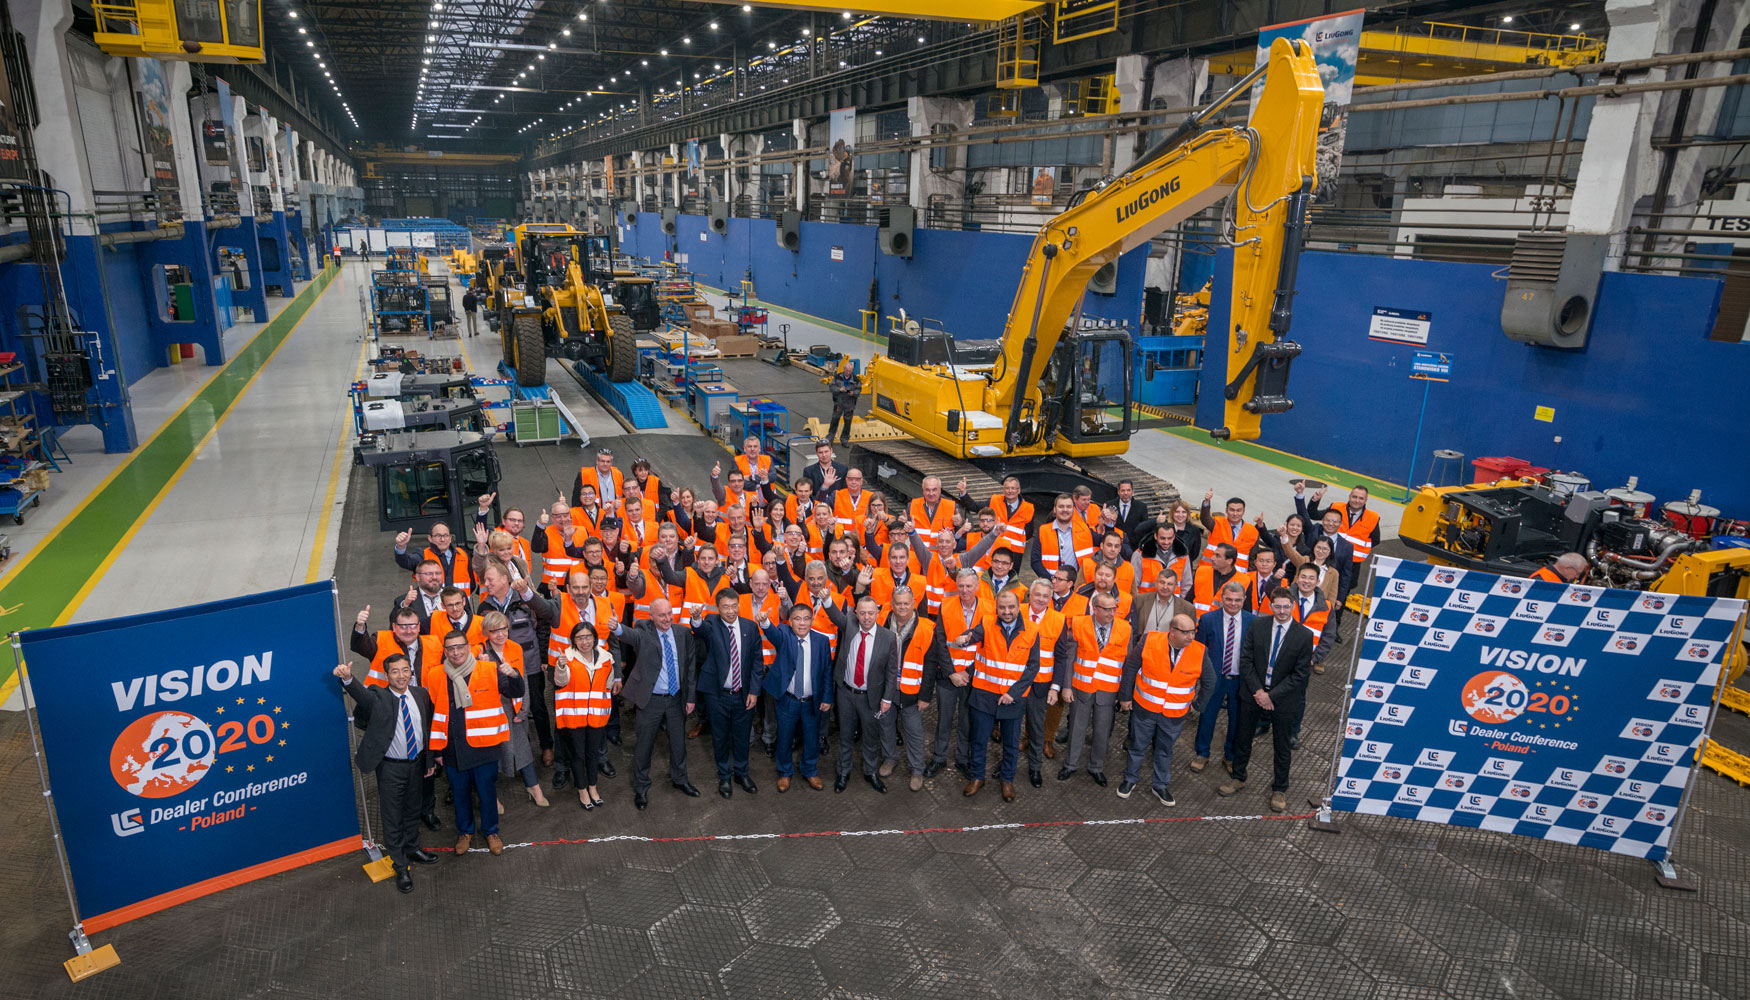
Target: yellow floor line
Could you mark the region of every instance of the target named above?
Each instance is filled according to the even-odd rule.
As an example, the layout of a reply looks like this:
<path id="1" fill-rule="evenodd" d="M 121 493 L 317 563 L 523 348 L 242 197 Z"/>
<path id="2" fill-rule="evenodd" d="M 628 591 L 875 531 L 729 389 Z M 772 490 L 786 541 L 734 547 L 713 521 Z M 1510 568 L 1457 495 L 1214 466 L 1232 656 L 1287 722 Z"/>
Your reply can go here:
<path id="1" fill-rule="evenodd" d="M 313 583 L 319 578 L 322 560 L 325 550 L 340 479 L 343 473 L 343 460 L 347 452 L 347 445 L 350 438 L 347 427 L 343 424 L 337 439 L 330 475 L 322 510 L 318 523 L 305 583 Z M 370 341 L 362 342 L 354 378 L 355 382 L 362 379 L 365 370 Z"/>

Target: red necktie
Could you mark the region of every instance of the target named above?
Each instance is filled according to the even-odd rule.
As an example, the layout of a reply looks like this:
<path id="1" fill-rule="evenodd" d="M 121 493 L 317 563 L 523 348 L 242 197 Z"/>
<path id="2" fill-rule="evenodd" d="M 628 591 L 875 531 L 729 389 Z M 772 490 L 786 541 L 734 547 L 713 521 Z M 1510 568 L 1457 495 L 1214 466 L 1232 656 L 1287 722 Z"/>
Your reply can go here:
<path id="1" fill-rule="evenodd" d="M 861 633 L 857 651 L 853 677 L 853 686 L 860 689 L 865 687 L 865 658 L 868 641 L 868 633 Z"/>

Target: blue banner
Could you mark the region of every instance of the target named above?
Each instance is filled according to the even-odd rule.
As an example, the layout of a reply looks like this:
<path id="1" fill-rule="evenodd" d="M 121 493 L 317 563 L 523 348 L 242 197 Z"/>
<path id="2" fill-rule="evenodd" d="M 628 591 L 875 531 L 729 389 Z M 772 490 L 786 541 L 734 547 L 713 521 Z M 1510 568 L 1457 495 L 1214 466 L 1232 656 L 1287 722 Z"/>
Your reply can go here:
<path id="1" fill-rule="evenodd" d="M 1524 579 L 1383 557 L 1376 559 L 1371 615 L 1363 631 L 1332 808 L 1513 833 L 1659 860 L 1668 854 L 1671 830 L 1707 725 L 1722 658 L 1744 612 L 1744 601 L 1618 590 Z"/>
<path id="2" fill-rule="evenodd" d="M 348 715 L 330 671 L 338 658 L 332 584 L 324 582 L 239 599 L 126 618 L 25 632 L 18 637 L 44 745 L 54 802 L 85 927 L 91 932 L 236 883 L 361 846 L 346 732 Z"/>

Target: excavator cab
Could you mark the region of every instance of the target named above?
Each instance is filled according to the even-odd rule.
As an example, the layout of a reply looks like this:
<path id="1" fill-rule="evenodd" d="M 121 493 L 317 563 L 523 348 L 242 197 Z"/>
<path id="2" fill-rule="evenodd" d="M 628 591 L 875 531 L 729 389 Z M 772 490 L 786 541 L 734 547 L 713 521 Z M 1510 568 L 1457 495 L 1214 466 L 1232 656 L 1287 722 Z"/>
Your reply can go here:
<path id="1" fill-rule="evenodd" d="M 1023 412 L 1015 428 L 1022 446 L 1041 443 L 1054 448 L 1059 438 L 1076 445 L 1128 440 L 1132 432 L 1131 369 L 1129 362 L 1132 342 L 1129 330 L 1105 320 L 1084 320 L 1080 329 L 1062 336 L 1043 368 L 1039 384 L 1040 401 L 1036 413 Z"/>

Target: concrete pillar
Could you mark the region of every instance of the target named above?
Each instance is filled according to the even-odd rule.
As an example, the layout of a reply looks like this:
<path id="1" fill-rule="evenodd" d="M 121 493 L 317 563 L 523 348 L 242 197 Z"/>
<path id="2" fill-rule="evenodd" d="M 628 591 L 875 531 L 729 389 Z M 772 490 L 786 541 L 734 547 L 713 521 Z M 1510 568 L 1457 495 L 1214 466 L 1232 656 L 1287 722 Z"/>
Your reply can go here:
<path id="1" fill-rule="evenodd" d="M 672 186 L 672 194 L 673 204 L 678 210 L 682 205 L 682 176 L 685 168 L 682 147 L 678 144 L 670 144 L 668 148 L 668 157 L 671 167 L 669 178 Z"/>
<path id="2" fill-rule="evenodd" d="M 910 154 L 910 204 L 918 213 L 920 224 L 927 224 L 929 200 L 934 194 L 957 198 L 964 189 L 965 176 L 962 168 L 966 153 L 965 146 L 947 146 L 944 151 L 948 163 L 957 168 L 950 172 L 938 173 L 930 169 L 930 148 L 924 145 Z M 975 110 L 973 101 L 950 98 L 913 97 L 908 99 L 908 112 L 912 137 L 932 136 L 935 126 L 943 125 L 958 133 L 971 125 Z"/>
<path id="3" fill-rule="evenodd" d="M 199 138 L 190 120 L 187 101 L 183 99 L 193 84 L 189 63 L 167 61 L 162 63 L 168 95 L 175 166 L 177 174 L 179 197 L 184 218 L 194 220 L 204 219 L 208 213 L 205 207 L 199 160 Z"/>
<path id="4" fill-rule="evenodd" d="M 641 212 L 645 210 L 645 200 L 646 180 L 644 172 L 646 164 L 645 154 L 641 151 L 635 151 L 630 154 L 630 168 L 633 172 L 633 182 L 634 198 L 637 203 L 637 211 Z"/>
<path id="5" fill-rule="evenodd" d="M 1609 235 L 1610 245 L 1607 268 L 1620 269 L 1625 254 L 1634 252 L 1640 245 L 1629 246 L 1625 232 L 1636 209 L 1650 210 L 1659 181 L 1664 154 L 1651 144 L 1664 139 L 1674 119 L 1681 91 L 1664 91 L 1600 98 L 1595 102 L 1568 219 L 1572 232 Z M 1691 50 L 1700 9 L 1707 0 L 1607 0 L 1605 7 L 1611 30 L 1604 60 L 1612 62 Z M 1677 154 L 1664 211 L 1677 212 L 1697 203 L 1706 163 L 1701 149 L 1686 149 Z M 1704 48 L 1711 51 L 1734 46 L 1750 20 L 1750 4 L 1744 0 L 1718 0 Z M 1724 92 L 1720 87 L 1692 92 L 1685 134 L 1706 134 L 1713 128 Z M 1652 69 L 1634 82 L 1684 78 L 1684 67 Z M 1728 62 L 1700 66 L 1698 77 L 1718 76 L 1732 71 Z"/>
<path id="6" fill-rule="evenodd" d="M 720 133 L 719 141 L 724 151 L 726 163 L 723 173 L 722 198 L 733 206 L 734 201 L 740 190 L 736 180 L 736 167 L 733 162 L 737 159 L 737 136 L 730 133 Z"/>
<path id="7" fill-rule="evenodd" d="M 807 208 L 809 175 L 807 160 L 800 160 L 795 164 L 793 185 L 794 207 L 799 211 L 805 213 Z M 792 120 L 792 128 L 796 149 L 806 148 L 808 144 L 808 126 L 806 120 L 798 118 Z"/>

